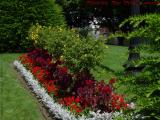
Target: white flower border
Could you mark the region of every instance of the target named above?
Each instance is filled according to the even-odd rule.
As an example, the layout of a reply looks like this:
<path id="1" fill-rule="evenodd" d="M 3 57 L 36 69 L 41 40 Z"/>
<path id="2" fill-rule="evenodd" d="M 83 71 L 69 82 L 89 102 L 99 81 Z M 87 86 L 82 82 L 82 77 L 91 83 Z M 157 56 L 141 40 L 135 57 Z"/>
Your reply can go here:
<path id="1" fill-rule="evenodd" d="M 25 68 L 21 63 L 20 61 L 15 60 L 13 64 L 14 64 L 14 65 L 20 72 L 25 79 L 27 83 L 35 94 L 45 106 L 46 107 L 48 108 L 52 115 L 53 113 L 54 117 L 64 120 L 113 120 L 113 116 L 117 116 L 119 115 L 118 111 L 117 113 L 100 113 L 100 111 L 95 112 L 91 111 L 90 112 L 90 116 L 92 117 L 88 118 L 84 116 L 80 116 L 77 118 L 75 117 L 73 113 L 72 113 L 66 109 L 61 105 L 57 103 L 53 100 L 54 99 L 50 97 L 45 89 L 41 86 L 40 85 L 38 81 L 38 80 L 35 79 L 32 73 Z"/>

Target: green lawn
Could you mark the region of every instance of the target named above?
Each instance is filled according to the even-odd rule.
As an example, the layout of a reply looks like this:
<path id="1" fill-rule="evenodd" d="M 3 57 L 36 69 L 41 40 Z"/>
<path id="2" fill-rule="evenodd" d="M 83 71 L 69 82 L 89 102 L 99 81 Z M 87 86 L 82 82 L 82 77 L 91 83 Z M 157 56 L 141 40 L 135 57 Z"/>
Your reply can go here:
<path id="1" fill-rule="evenodd" d="M 22 85 L 18 79 L 17 75 L 18 75 L 17 73 L 12 66 L 12 62 L 16 59 L 17 59 L 20 54 L 0 54 L 0 120 L 43 120 L 43 118 L 38 108 L 38 105 L 33 97 Z"/>
<path id="2" fill-rule="evenodd" d="M 104 54 L 104 60 L 103 58 L 101 67 L 96 67 L 96 69 L 94 70 L 92 70 L 92 72 L 95 76 L 95 78 L 99 80 L 103 80 L 107 81 L 111 78 L 115 76 L 115 74 L 116 74 L 123 71 L 124 69 L 122 65 L 127 61 L 128 57 L 128 47 L 120 46 L 108 45 L 108 48 L 105 49 Z"/>

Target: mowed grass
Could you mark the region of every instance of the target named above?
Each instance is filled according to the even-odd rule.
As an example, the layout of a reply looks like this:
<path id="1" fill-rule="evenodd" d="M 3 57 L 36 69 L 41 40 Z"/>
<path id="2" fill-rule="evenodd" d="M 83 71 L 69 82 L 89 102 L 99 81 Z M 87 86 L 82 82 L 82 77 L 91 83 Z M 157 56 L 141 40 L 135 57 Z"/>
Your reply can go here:
<path id="1" fill-rule="evenodd" d="M 12 66 L 13 61 L 18 58 L 18 56 L 21 54 L 0 54 L 0 120 L 44 120 L 41 118 L 43 118 L 38 108 L 38 105 L 33 97 L 23 86 L 20 82 L 18 78 L 18 74 L 17 73 Z"/>
<path id="2" fill-rule="evenodd" d="M 101 67 L 96 67 L 96 69 L 92 70 L 92 72 L 97 80 L 105 80 L 107 82 L 112 78 L 116 76 L 117 73 L 123 72 L 124 68 L 123 69 L 123 64 L 127 61 L 128 57 L 128 47 L 120 46 L 108 45 L 108 49 L 107 47 L 104 51 L 104 57 L 101 64 Z"/>

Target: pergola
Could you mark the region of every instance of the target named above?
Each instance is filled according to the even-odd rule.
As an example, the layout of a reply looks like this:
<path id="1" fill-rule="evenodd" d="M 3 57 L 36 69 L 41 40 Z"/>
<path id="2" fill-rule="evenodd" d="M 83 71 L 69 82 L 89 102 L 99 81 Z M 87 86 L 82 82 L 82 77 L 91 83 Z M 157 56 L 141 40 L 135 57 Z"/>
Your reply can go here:
<path id="1" fill-rule="evenodd" d="M 140 13 L 140 6 L 147 5 L 152 5 L 150 4 L 156 5 L 154 4 L 159 4 L 160 2 L 149 2 L 146 0 L 141 1 L 143 0 L 85 0 L 85 4 L 90 7 L 94 7 L 103 9 L 103 12 L 100 12 L 103 14 L 104 11 L 107 13 L 105 14 L 111 17 L 113 17 L 115 13 L 115 9 L 119 8 L 117 9 L 120 9 L 116 12 L 116 15 L 118 11 L 119 14 L 121 10 L 121 15 L 119 16 L 123 17 L 127 17 L 129 15 L 135 15 Z"/>
<path id="2" fill-rule="evenodd" d="M 86 3 L 89 5 L 106 5 L 104 6 L 109 5 L 114 5 L 112 6 L 122 5 L 127 6 L 130 5 L 128 6 L 133 5 L 160 5 L 160 2 L 152 2 L 154 1 L 151 2 L 150 0 L 146 1 L 148 0 L 145 1 L 137 0 L 86 0 Z"/>
<path id="3" fill-rule="evenodd" d="M 140 1 L 138 0 L 86 0 L 86 3 L 89 5 L 107 5 L 112 4 L 113 6 L 122 5 L 135 5 L 140 3 Z"/>

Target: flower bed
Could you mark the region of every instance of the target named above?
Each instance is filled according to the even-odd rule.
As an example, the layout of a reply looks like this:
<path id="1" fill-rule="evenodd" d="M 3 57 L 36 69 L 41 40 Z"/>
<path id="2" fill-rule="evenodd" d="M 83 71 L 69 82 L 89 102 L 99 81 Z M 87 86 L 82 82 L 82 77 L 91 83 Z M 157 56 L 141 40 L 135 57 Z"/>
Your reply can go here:
<path id="1" fill-rule="evenodd" d="M 110 80 L 109 84 L 105 84 L 104 81 L 97 82 L 88 71 L 73 72 L 73 70 L 69 69 L 65 66 L 65 62 L 62 59 L 54 60 L 52 58 L 46 51 L 37 49 L 27 54 L 22 55 L 19 59 L 19 61 L 15 61 L 14 64 L 20 71 L 23 75 L 28 83 L 36 94 L 41 100 L 49 109 L 51 113 L 55 115 L 55 117 L 60 118 L 64 120 L 86 120 L 84 119 L 92 120 L 96 120 L 100 119 L 105 120 L 111 120 L 116 112 L 126 109 L 127 105 L 124 100 L 123 96 L 118 95 L 114 93 L 113 88 L 115 82 L 115 78 Z M 73 68 L 77 66 L 73 65 Z"/>

